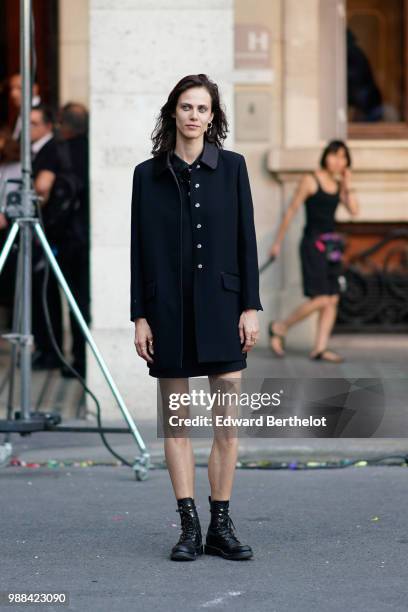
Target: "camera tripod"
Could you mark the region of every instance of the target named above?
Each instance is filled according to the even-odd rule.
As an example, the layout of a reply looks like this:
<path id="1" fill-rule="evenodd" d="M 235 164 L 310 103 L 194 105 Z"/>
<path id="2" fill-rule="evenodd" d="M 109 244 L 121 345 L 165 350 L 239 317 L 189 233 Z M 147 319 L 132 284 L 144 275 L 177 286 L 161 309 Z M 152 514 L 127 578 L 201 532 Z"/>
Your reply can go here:
<path id="1" fill-rule="evenodd" d="M 141 455 L 135 458 L 132 466 L 137 480 L 146 480 L 150 464 L 150 457 L 141 435 L 93 339 L 85 320 L 72 294 L 48 241 L 36 212 L 38 198 L 31 186 L 31 148 L 29 123 L 32 91 L 30 57 L 31 44 L 30 37 L 30 20 L 32 19 L 31 0 L 20 0 L 20 48 L 22 83 L 22 110 L 21 155 L 22 177 L 18 182 L 21 188 L 7 195 L 7 204 L 4 209 L 9 219 L 13 221 L 0 257 L 0 276 L 17 234 L 20 233 L 13 316 L 13 329 L 11 334 L 4 334 L 3 337 L 12 343 L 7 414 L 7 420 L 0 420 L 0 431 L 8 435 L 12 432 L 27 435 L 37 431 L 68 431 L 100 433 L 103 439 L 103 433 L 131 433 L 140 449 Z M 129 428 L 102 428 L 98 409 L 98 427 L 74 427 L 61 425 L 61 416 L 57 413 L 31 412 L 32 357 L 33 336 L 31 332 L 32 252 L 32 242 L 35 234 L 38 238 L 46 258 L 56 276 L 83 334 L 88 342 L 127 424 Z M 21 410 L 16 412 L 13 419 L 13 403 L 15 371 L 17 364 L 17 348 L 19 349 L 20 381 L 20 392 Z M 9 443 L 0 454 L 0 459 L 6 460 L 12 448 Z"/>
<path id="2" fill-rule="evenodd" d="M 0 255 L 0 275 L 17 235 L 20 229 L 20 240 L 18 256 L 13 317 L 13 332 L 2 336 L 12 344 L 7 413 L 7 420 L 0 420 L 0 432 L 19 432 L 23 434 L 46 430 L 88 432 L 100 432 L 101 428 L 86 427 L 65 427 L 59 424 L 62 418 L 56 413 L 30 412 L 31 394 L 31 348 L 33 344 L 33 337 L 29 330 L 28 311 L 26 300 L 31 301 L 31 264 L 31 251 L 33 231 L 39 237 L 40 243 L 83 333 L 93 352 L 123 415 L 130 428 L 102 428 L 103 433 L 132 433 L 143 454 L 135 459 L 133 466 L 137 480 L 142 480 L 146 478 L 150 457 L 140 434 L 91 335 L 86 323 L 79 309 L 44 233 L 38 218 L 33 217 L 20 217 L 14 220 L 6 242 Z M 15 413 L 16 420 L 12 420 L 15 371 L 17 366 L 17 345 L 20 347 L 21 391 L 21 411 Z M 30 240 L 28 251 L 24 248 Z"/>

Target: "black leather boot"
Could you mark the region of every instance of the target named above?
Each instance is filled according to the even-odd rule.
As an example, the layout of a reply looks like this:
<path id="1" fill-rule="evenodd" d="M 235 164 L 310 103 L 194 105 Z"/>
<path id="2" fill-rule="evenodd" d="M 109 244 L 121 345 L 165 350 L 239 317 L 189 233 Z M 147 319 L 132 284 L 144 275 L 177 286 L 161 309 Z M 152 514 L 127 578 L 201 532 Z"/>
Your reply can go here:
<path id="1" fill-rule="evenodd" d="M 224 501 L 212 500 L 209 495 L 211 518 L 206 537 L 206 543 L 204 546 L 204 553 L 211 555 L 217 555 L 232 560 L 242 560 L 252 558 L 253 552 L 250 546 L 241 544 L 235 535 L 233 529 L 235 526 L 229 514 L 229 500 Z"/>
<path id="2" fill-rule="evenodd" d="M 195 560 L 197 556 L 203 554 L 202 536 L 200 523 L 195 504 L 194 499 L 190 497 L 177 499 L 178 508 L 176 511 L 180 513 L 181 525 L 181 532 L 179 540 L 172 549 L 170 557 L 172 560 L 183 561 Z"/>

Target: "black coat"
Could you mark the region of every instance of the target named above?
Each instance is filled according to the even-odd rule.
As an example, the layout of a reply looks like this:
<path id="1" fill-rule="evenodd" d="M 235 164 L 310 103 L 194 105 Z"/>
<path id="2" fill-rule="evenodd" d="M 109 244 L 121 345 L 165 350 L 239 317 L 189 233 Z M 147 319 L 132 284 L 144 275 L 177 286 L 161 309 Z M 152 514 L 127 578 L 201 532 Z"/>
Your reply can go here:
<path id="1" fill-rule="evenodd" d="M 191 175 L 191 210 L 194 247 L 200 244 L 201 248 L 193 248 L 194 268 L 194 308 L 196 323 L 198 362 L 239 360 L 243 357 L 238 325 L 241 312 L 245 309 L 263 310 L 259 296 L 259 274 L 252 199 L 245 159 L 241 154 L 220 148 L 206 140 L 200 161 L 192 167 Z M 133 179 L 131 222 L 131 287 L 130 320 L 145 316 L 152 330 L 154 345 L 154 365 L 158 368 L 182 366 L 182 265 L 181 254 L 182 200 L 177 180 L 170 162 L 170 153 L 162 153 L 137 165 L 134 170 Z"/>

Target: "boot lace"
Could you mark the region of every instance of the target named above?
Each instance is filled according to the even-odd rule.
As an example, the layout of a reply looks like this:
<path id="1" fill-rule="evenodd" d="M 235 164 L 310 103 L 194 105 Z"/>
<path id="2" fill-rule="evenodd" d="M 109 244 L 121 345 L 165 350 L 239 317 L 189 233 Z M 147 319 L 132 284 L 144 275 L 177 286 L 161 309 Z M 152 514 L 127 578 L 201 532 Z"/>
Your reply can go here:
<path id="1" fill-rule="evenodd" d="M 181 532 L 179 542 L 193 539 L 200 534 L 199 533 L 197 522 L 195 517 L 191 515 L 190 510 L 182 507 L 175 510 L 180 513 L 181 527 Z"/>
<path id="2" fill-rule="evenodd" d="M 235 525 L 232 519 L 227 512 L 219 511 L 215 516 L 214 528 L 216 529 L 217 533 L 224 537 L 226 539 L 230 541 L 235 543 L 240 544 L 240 542 L 234 533 L 235 529 Z"/>

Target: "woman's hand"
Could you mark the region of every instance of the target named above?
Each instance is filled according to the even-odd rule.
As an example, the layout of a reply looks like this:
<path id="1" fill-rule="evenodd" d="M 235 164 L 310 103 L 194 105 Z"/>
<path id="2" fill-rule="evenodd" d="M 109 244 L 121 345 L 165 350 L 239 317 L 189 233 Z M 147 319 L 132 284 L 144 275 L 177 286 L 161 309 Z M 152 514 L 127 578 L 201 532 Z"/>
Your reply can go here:
<path id="1" fill-rule="evenodd" d="M 247 309 L 249 310 L 244 310 L 241 314 L 239 322 L 239 332 L 241 344 L 245 343 L 242 349 L 242 352 L 249 352 L 253 347 L 256 343 L 259 337 L 259 325 L 258 321 L 257 312 L 255 309 Z"/>
<path id="2" fill-rule="evenodd" d="M 149 353 L 154 354 L 153 345 L 153 337 L 151 329 L 146 319 L 144 318 L 137 318 L 135 321 L 135 336 L 134 343 L 136 348 L 137 354 L 148 362 L 153 364 L 153 360 Z"/>
<path id="3" fill-rule="evenodd" d="M 279 241 L 275 241 L 268 253 L 268 256 L 271 258 L 277 258 L 280 253 L 281 248 L 281 244 Z"/>

